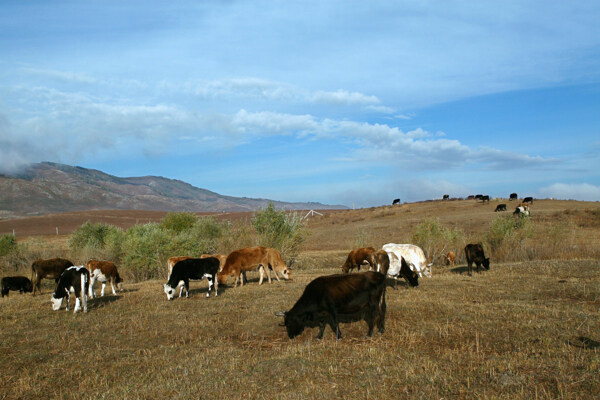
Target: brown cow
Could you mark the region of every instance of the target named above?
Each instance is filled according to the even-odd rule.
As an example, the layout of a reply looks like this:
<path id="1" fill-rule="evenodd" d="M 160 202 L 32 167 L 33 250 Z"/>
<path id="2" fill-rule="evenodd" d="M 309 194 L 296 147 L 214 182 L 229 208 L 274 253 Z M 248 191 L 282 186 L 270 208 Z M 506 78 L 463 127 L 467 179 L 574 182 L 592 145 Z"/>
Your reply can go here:
<path id="1" fill-rule="evenodd" d="M 445 265 L 453 267 L 455 266 L 456 255 L 455 254 L 453 251 L 449 251 L 445 257 Z"/>
<path id="2" fill-rule="evenodd" d="M 376 250 L 372 247 L 365 247 L 363 248 L 358 248 L 353 250 L 349 253 L 345 262 L 342 267 L 343 273 L 349 273 L 352 269 L 356 268 L 360 271 L 361 265 L 365 264 L 369 264 L 369 269 L 377 270 L 377 261 L 375 256 Z"/>
<path id="3" fill-rule="evenodd" d="M 247 271 L 259 269 L 260 274 L 259 285 L 263 282 L 265 270 L 270 284 L 271 280 L 270 270 L 273 270 L 278 281 L 279 281 L 278 272 L 286 279 L 290 279 L 289 275 L 290 271 L 284 262 L 279 251 L 275 249 L 259 246 L 258 247 L 244 248 L 232 251 L 227 257 L 224 265 L 218 276 L 219 284 L 225 284 L 229 276 L 235 276 L 234 287 L 237 287 L 238 280 L 240 280 L 240 275 Z M 241 283 L 241 287 L 245 283 L 242 276 Z"/>
<path id="4" fill-rule="evenodd" d="M 96 280 L 102 283 L 101 292 L 100 296 L 104 296 L 105 287 L 107 281 L 110 281 L 113 295 L 116 295 L 115 286 L 116 285 L 118 290 L 121 291 L 123 279 L 119 275 L 116 265 L 110 261 L 105 261 L 91 260 L 86 263 L 85 267 L 90 273 L 89 293 L 89 297 L 93 299 L 94 297 L 94 289 L 93 287 Z"/>
<path id="5" fill-rule="evenodd" d="M 388 253 L 385 250 L 381 249 L 380 250 L 376 252 L 375 256 L 377 268 L 376 266 L 376 272 L 379 272 L 387 276 L 387 273 L 389 269 L 390 265 L 390 261 Z"/>
<path id="6" fill-rule="evenodd" d="M 33 262 L 31 267 L 32 269 L 32 274 L 33 296 L 35 296 L 36 289 L 41 295 L 41 291 L 40 287 L 42 279 L 47 278 L 58 280 L 63 272 L 69 267 L 74 265 L 71 261 L 61 258 L 55 258 L 51 259 L 39 259 Z"/>
<path id="7" fill-rule="evenodd" d="M 468 275 L 471 276 L 472 274 L 472 264 L 475 263 L 477 268 L 477 272 L 480 273 L 480 266 L 482 265 L 486 270 L 490 270 L 490 263 L 489 258 L 486 258 L 484 252 L 483 247 L 479 244 L 468 244 L 465 248 L 465 253 L 468 266 Z"/>

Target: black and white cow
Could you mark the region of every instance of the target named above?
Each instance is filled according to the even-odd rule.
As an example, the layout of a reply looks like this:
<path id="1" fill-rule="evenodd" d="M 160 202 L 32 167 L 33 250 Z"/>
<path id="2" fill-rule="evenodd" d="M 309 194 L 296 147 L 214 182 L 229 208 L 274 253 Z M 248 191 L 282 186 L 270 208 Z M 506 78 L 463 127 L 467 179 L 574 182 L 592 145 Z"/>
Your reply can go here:
<path id="1" fill-rule="evenodd" d="M 386 278 L 382 273 L 372 271 L 362 273 L 333 275 L 318 277 L 308 284 L 300 298 L 289 311 L 276 314 L 284 317 L 284 322 L 289 338 L 292 339 L 302 333 L 306 327 L 319 327 L 318 339 L 322 339 L 326 325 L 330 326 L 338 340 L 342 338 L 339 326 L 340 321 L 345 323 L 365 320 L 369 326 L 367 336 L 371 337 L 376 323 L 380 333 L 384 333 L 384 328 L 386 308 L 385 298 Z"/>
<path id="2" fill-rule="evenodd" d="M 83 307 L 83 311 L 87 313 L 87 294 L 89 289 L 90 275 L 89 271 L 83 266 L 73 266 L 66 269 L 60 276 L 56 289 L 51 297 L 52 309 L 55 311 L 59 310 L 65 297 L 67 298 L 66 310 L 70 310 L 70 301 L 71 293 L 75 293 L 76 301 L 74 312 L 75 314 Z"/>
<path id="3" fill-rule="evenodd" d="M 207 278 L 209 285 L 206 297 L 210 297 L 210 292 L 214 286 L 215 296 L 218 296 L 218 283 L 217 276 L 220 264 L 219 258 L 211 257 L 205 258 L 191 258 L 179 261 L 174 266 L 167 283 L 163 285 L 168 300 L 172 300 L 175 296 L 175 292 L 181 281 L 184 281 L 179 293 L 181 298 L 184 286 L 186 291 L 186 297 L 189 297 L 189 280 L 200 280 Z"/>
<path id="4" fill-rule="evenodd" d="M 32 282 L 27 277 L 21 276 L 14 276 L 12 277 L 6 277 L 2 278 L 1 283 L 1 296 L 4 297 L 5 295 L 8 296 L 10 290 L 17 291 L 22 294 L 24 292 L 32 292 L 33 288 Z"/>

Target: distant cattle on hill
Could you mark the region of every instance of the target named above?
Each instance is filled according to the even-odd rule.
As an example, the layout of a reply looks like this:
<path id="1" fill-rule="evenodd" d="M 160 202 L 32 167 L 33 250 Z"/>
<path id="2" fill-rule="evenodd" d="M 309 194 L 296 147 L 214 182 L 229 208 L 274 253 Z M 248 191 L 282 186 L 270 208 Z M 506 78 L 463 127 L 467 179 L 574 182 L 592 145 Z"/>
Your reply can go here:
<path id="1" fill-rule="evenodd" d="M 528 203 L 533 204 L 533 197 L 524 197 L 523 201 L 521 202 L 525 203 Z"/>
<path id="2" fill-rule="evenodd" d="M 518 197 L 517 193 L 511 193 L 509 199 L 510 201 L 515 200 L 519 199 L 518 198 Z"/>
<path id="3" fill-rule="evenodd" d="M 444 194 L 443 196 L 443 200 L 449 200 L 449 195 L 448 194 Z"/>
<path id="4" fill-rule="evenodd" d="M 489 204 L 490 199 L 489 195 L 482 195 L 481 198 L 482 202 L 486 202 L 486 200 Z"/>
<path id="5" fill-rule="evenodd" d="M 399 198 L 395 199 L 394 198 L 392 205 L 395 205 L 400 203 L 401 199 Z"/>

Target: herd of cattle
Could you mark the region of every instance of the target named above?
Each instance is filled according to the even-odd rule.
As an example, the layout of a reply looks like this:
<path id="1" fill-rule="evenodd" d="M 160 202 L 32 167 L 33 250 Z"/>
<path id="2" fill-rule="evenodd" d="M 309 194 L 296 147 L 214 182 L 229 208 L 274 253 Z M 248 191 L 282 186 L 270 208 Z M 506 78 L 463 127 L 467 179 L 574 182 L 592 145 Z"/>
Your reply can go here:
<path id="1" fill-rule="evenodd" d="M 308 284 L 300 298 L 290 310 L 276 315 L 284 317 L 284 325 L 290 339 L 298 335 L 307 327 L 319 327 L 318 339 L 322 338 L 325 327 L 329 325 L 337 337 L 342 338 L 338 323 L 364 320 L 368 325 L 368 336 L 372 335 L 375 324 L 381 334 L 384 330 L 386 308 L 385 297 L 386 279 L 393 278 L 396 287 L 398 278 L 404 278 L 410 286 L 418 286 L 419 277 L 432 277 L 432 263 L 428 264 L 423 250 L 416 245 L 390 243 L 377 250 L 372 247 L 354 249 L 348 255 L 343 265 L 341 274 L 318 277 Z M 219 284 L 226 284 L 228 277 L 234 277 L 234 288 L 247 282 L 246 271 L 256 271 L 260 273 L 259 285 L 263 283 L 265 273 L 270 284 L 272 271 L 279 282 L 279 274 L 286 280 L 290 279 L 291 272 L 277 249 L 259 246 L 235 250 L 227 255 L 207 254 L 200 257 L 172 257 L 167 261 L 168 279 L 163 288 L 168 300 L 174 299 L 179 286 L 179 297 L 182 297 L 184 288 L 189 298 L 189 281 L 207 279 L 209 286 L 206 297 L 212 292 L 217 296 Z M 122 280 L 114 263 L 110 261 L 89 260 L 85 265 L 77 266 L 67 259 L 56 258 L 33 261 L 32 266 L 32 280 L 22 276 L 4 277 L 1 281 L 2 298 L 11 291 L 41 293 L 40 285 L 42 279 L 54 279 L 56 283 L 55 289 L 51 296 L 52 310 L 59 310 L 66 297 L 66 310 L 70 309 L 71 293 L 75 296 L 74 312 L 87 311 L 87 298 L 94 299 L 94 285 L 97 280 L 102 284 L 100 296 L 104 296 L 105 286 L 110 282 L 113 294 L 122 289 Z M 489 258 L 485 257 L 482 245 L 470 244 L 465 247 L 465 254 L 468 266 L 468 274 L 472 275 L 472 263 L 476 265 L 478 273 L 481 266 L 489 270 Z M 454 266 L 455 252 L 449 252 L 446 256 L 446 264 Z M 361 268 L 369 268 L 367 272 L 360 272 Z M 350 274 L 355 269 L 359 272 Z"/>

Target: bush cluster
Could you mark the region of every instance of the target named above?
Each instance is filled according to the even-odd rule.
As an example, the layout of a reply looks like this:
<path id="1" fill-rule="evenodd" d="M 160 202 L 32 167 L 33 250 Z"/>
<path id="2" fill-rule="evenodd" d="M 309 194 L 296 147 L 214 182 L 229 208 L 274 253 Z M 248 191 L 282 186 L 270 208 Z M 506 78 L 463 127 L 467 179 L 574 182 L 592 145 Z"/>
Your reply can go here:
<path id="1" fill-rule="evenodd" d="M 250 231 L 247 223 L 235 225 L 227 221 L 221 222 L 211 217 L 199 217 L 192 213 L 181 212 L 168 213 L 160 223 L 138 224 L 124 231 L 112 225 L 87 222 L 75 230 L 68 239 L 68 244 L 74 257 L 79 260 L 98 259 L 112 260 L 120 265 L 131 280 L 136 281 L 166 277 L 166 262 L 169 257 L 183 255 L 196 257 L 202 254 L 227 253 L 237 248 L 261 245 L 278 249 L 286 260 L 292 260 L 297 256 L 301 244 L 307 235 L 301 219 L 294 214 L 288 214 L 284 211 L 276 211 L 272 203 L 265 209 L 257 212 L 251 222 L 254 232 Z"/>

